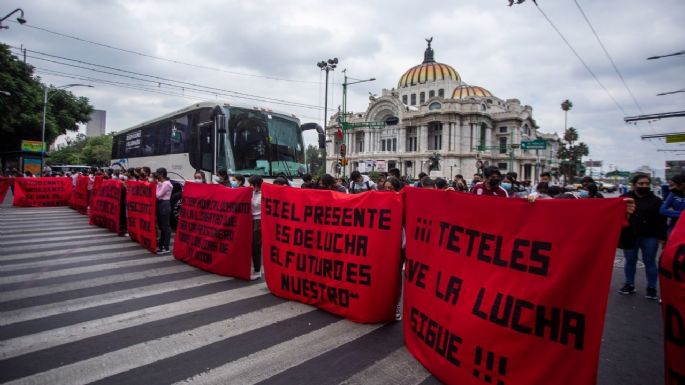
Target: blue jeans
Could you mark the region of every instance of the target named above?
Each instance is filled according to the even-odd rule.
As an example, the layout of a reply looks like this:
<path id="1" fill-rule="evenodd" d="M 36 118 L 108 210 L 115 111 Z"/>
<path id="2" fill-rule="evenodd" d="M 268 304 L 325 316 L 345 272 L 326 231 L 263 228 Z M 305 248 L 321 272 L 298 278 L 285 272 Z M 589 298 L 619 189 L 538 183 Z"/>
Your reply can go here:
<path id="1" fill-rule="evenodd" d="M 636 270 L 636 266 L 638 258 L 638 251 L 642 250 L 642 258 L 645 265 L 645 269 L 647 280 L 647 286 L 651 288 L 656 288 L 658 271 L 656 263 L 656 257 L 658 246 L 658 242 L 657 238 L 642 238 L 638 237 L 637 239 L 636 246 L 632 249 L 625 249 L 624 252 L 625 262 L 624 266 L 625 282 L 626 283 L 634 286 Z"/>

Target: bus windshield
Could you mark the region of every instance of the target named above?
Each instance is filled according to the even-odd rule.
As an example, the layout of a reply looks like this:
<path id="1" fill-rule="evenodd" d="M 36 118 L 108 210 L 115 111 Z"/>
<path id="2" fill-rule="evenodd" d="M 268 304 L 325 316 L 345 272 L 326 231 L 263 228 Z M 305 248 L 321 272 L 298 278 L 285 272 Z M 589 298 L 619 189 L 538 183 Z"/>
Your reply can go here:
<path id="1" fill-rule="evenodd" d="M 228 139 L 230 144 L 226 149 L 234 160 L 235 172 L 252 175 L 274 176 L 282 172 L 288 176 L 296 174 L 304 168 L 304 151 L 301 130 L 297 121 L 277 116 L 258 110 L 254 110 L 235 107 L 229 107 Z"/>

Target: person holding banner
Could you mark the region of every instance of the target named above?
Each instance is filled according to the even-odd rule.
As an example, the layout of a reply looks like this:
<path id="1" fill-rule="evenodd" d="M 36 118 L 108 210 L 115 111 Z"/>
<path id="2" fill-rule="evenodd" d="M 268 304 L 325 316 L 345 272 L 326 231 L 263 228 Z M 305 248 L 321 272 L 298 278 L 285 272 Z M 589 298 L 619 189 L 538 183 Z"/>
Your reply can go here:
<path id="1" fill-rule="evenodd" d="M 495 166 L 487 166 L 484 170 L 485 181 L 477 183 L 470 192 L 477 195 L 482 195 L 503 197 L 507 197 L 509 196 L 506 190 L 500 185 L 502 178 L 499 168 Z"/>
<path id="2" fill-rule="evenodd" d="M 164 168 L 158 168 L 155 173 L 155 175 L 158 181 L 156 192 L 157 204 L 156 203 L 157 215 L 157 224 L 161 235 L 158 238 L 158 245 L 157 254 L 166 254 L 170 252 L 169 246 L 170 244 L 171 231 L 170 220 L 171 209 L 170 200 L 173 187 L 170 181 L 167 177 L 167 170 Z"/>
<path id="3" fill-rule="evenodd" d="M 251 208 L 253 220 L 252 256 L 252 263 L 253 267 L 250 279 L 255 280 L 261 278 L 262 254 L 261 218 L 261 188 L 263 181 L 262 177 L 258 175 L 251 175 L 248 181 L 253 188 L 253 193 L 251 203 Z"/>
<path id="4" fill-rule="evenodd" d="M 670 192 L 660 209 L 660 214 L 669 218 L 667 233 L 670 234 L 677 222 L 681 214 L 685 208 L 685 175 L 679 174 L 669 179 L 669 188 Z"/>
<path id="5" fill-rule="evenodd" d="M 657 279 L 658 273 L 656 258 L 659 243 L 664 243 L 666 239 L 666 218 L 659 213 L 662 202 L 651 190 L 651 177 L 645 174 L 637 174 L 632 179 L 631 183 L 633 187 L 632 191 L 622 195 L 626 198 L 632 198 L 635 202 L 635 212 L 629 216 L 629 225 L 623 228 L 619 242 L 619 247 L 623 249 L 625 260 L 624 268 L 625 284 L 619 291 L 621 295 L 635 294 L 635 279 L 638 251 L 641 250 L 647 279 L 646 299 L 658 299 L 657 290 Z"/>

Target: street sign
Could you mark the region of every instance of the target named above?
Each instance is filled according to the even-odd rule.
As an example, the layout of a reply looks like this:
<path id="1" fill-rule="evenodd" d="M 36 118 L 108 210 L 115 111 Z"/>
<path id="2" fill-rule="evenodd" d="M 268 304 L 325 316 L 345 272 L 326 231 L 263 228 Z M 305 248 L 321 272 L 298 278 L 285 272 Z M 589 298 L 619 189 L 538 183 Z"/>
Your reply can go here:
<path id="1" fill-rule="evenodd" d="M 666 143 L 672 143 L 685 142 L 685 134 L 676 134 L 674 135 L 667 135 L 666 138 Z"/>
<path id="2" fill-rule="evenodd" d="M 527 150 L 543 150 L 547 148 L 547 144 L 546 140 L 542 139 L 535 139 L 537 140 L 529 141 L 522 141 L 521 144 L 522 149 Z"/>
<path id="3" fill-rule="evenodd" d="M 43 142 L 39 141 L 22 140 L 21 143 L 21 150 L 27 152 L 34 152 L 41 153 L 44 147 Z"/>

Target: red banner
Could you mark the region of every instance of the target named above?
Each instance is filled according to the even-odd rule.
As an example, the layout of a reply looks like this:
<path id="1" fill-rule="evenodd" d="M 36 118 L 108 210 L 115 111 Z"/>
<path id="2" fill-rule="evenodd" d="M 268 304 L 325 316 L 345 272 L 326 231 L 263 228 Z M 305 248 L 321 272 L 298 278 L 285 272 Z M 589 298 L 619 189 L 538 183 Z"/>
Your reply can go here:
<path id="1" fill-rule="evenodd" d="M 204 184 L 189 182 L 183 187 L 182 206 L 176 231 L 173 253 L 176 258 L 194 266 L 214 273 L 248 280 L 250 278 L 252 243 L 252 223 L 251 206 L 252 188 L 241 188 L 233 189 L 214 184 Z"/>
<path id="2" fill-rule="evenodd" d="M 660 258 L 659 273 L 659 281 L 661 289 L 662 311 L 664 326 L 665 385 L 685 385 L 685 219 L 682 215 L 671 234 Z"/>
<path id="3" fill-rule="evenodd" d="M 61 206 L 68 205 L 72 190 L 72 182 L 71 178 L 55 177 L 47 177 L 33 178 L 21 177 L 15 179 L 14 195 L 13 202 L 13 206 L 32 207 Z"/>
<path id="4" fill-rule="evenodd" d="M 94 198 L 98 189 L 100 188 L 104 179 L 102 176 L 95 176 L 92 183 L 92 189 L 90 190 L 89 201 L 89 206 L 92 207 L 94 203 Z"/>
<path id="5" fill-rule="evenodd" d="M 121 204 L 122 182 L 118 180 L 103 180 L 100 187 L 94 190 L 91 209 L 89 213 L 90 220 L 90 224 L 106 228 L 113 232 L 118 233 L 120 226 L 120 212 Z"/>
<path id="6" fill-rule="evenodd" d="M 6 194 L 13 182 L 13 178 L 4 177 L 0 177 L 0 204 L 4 201 Z"/>
<path id="7" fill-rule="evenodd" d="M 87 189 L 89 181 L 90 180 L 88 176 L 78 176 L 77 179 L 76 185 L 73 190 L 70 201 L 70 205 L 72 209 L 76 210 L 80 213 L 86 215 L 88 206 L 88 189 Z"/>
<path id="8" fill-rule="evenodd" d="M 156 226 L 156 182 L 151 183 L 140 181 L 125 181 L 126 194 L 127 216 L 127 228 L 130 238 L 152 252 L 156 252 L 157 247 Z"/>
<path id="9" fill-rule="evenodd" d="M 400 259 L 402 224 L 402 201 L 400 195 L 390 192 L 373 192 L 351 195 L 321 190 L 304 190 L 264 184 L 262 194 L 262 227 L 263 253 L 266 281 L 271 292 L 278 296 L 310 304 L 357 322 L 372 323 L 389 321 L 394 319 L 400 284 Z"/>
<path id="10" fill-rule="evenodd" d="M 511 385 L 563 384 L 583 385 L 596 383 L 600 345 L 617 239 L 625 219 L 625 203 L 620 199 L 542 200 L 532 203 L 526 201 L 422 189 L 405 189 L 407 252 L 404 276 L 404 337 L 407 348 L 427 369 L 443 382 L 453 384 L 497 383 Z"/>

